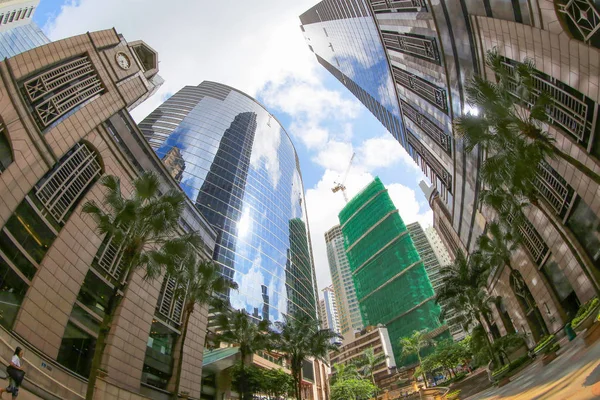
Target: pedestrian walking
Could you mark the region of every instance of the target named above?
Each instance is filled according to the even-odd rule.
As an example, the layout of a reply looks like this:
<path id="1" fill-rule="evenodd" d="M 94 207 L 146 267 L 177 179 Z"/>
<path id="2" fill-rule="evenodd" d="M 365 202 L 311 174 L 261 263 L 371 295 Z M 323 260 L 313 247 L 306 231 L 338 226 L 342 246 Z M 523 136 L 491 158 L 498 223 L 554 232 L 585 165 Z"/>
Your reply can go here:
<path id="1" fill-rule="evenodd" d="M 19 347 L 17 347 L 11 360 L 10 364 L 7 368 L 7 372 L 9 376 L 9 386 L 6 388 L 0 388 L 0 399 L 2 399 L 5 392 L 11 393 L 13 400 L 18 397 L 19 387 L 20 387 L 25 375 L 22 365 L 23 361 L 23 350 Z"/>

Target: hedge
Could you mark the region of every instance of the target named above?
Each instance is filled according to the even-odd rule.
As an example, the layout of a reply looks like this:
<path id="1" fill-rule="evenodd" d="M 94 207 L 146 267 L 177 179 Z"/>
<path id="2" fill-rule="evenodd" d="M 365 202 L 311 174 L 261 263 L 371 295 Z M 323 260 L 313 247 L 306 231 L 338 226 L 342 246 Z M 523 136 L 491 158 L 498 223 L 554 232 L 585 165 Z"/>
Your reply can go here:
<path id="1" fill-rule="evenodd" d="M 514 370 L 518 368 L 524 364 L 530 359 L 528 355 L 523 355 L 523 356 L 513 361 L 509 364 L 497 370 L 492 372 L 492 377 L 496 377 L 500 375 Z"/>
<path id="2" fill-rule="evenodd" d="M 597 307 L 600 302 L 599 298 L 594 298 L 587 302 L 580 307 L 575 317 L 571 322 L 571 326 L 574 328 L 590 315 L 593 310 Z"/>
<path id="3" fill-rule="evenodd" d="M 534 349 L 535 354 L 536 353 L 547 344 L 556 337 L 553 335 L 546 335 L 548 336 L 544 336 L 538 343 Z"/>

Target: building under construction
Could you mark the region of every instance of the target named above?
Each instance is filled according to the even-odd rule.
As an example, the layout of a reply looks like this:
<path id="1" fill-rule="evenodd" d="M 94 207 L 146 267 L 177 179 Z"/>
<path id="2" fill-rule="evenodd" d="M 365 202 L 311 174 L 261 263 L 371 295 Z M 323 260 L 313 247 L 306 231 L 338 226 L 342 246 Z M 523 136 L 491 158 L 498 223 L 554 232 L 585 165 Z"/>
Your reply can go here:
<path id="1" fill-rule="evenodd" d="M 395 358 L 399 366 L 406 366 L 416 362 L 416 355 L 402 358 L 399 342 L 401 338 L 410 336 L 415 331 L 425 330 L 450 337 L 447 329 L 441 329 L 439 320 L 440 308 L 435 301 L 435 294 L 422 261 L 404 223 L 380 179 L 376 179 L 349 202 L 339 214 L 339 219 L 344 237 L 346 250 L 362 316 L 365 326 L 382 324 L 387 327 Z"/>

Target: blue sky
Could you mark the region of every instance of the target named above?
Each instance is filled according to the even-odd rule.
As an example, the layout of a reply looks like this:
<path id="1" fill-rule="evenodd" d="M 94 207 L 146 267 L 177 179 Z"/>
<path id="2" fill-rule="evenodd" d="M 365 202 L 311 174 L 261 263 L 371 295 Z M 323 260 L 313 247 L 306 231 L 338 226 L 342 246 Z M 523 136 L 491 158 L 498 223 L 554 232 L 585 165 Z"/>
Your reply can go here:
<path id="1" fill-rule="evenodd" d="M 346 183 L 349 195 L 355 194 L 375 176 L 380 176 L 406 223 L 418 221 L 425 225 L 431 225 L 432 214 L 417 184 L 424 177 L 408 155 L 377 120 L 342 85 L 317 63 L 304 41 L 298 16 L 318 1 L 314 0 L 283 1 L 279 0 L 67 0 L 42 0 L 33 18 L 53 40 L 91 31 L 115 27 L 129 41 L 142 39 L 159 52 L 159 70 L 166 82 L 156 95 L 137 108 L 132 114 L 138 121 L 160 104 L 163 99 L 186 85 L 196 85 L 204 80 L 218 81 L 236 87 L 261 101 L 282 123 L 294 141 L 301 163 L 319 290 L 331 283 L 323 233 L 337 223 L 337 214 L 344 204 L 341 193 L 333 194 L 330 189 L 346 168 L 354 152 L 356 156 Z"/>

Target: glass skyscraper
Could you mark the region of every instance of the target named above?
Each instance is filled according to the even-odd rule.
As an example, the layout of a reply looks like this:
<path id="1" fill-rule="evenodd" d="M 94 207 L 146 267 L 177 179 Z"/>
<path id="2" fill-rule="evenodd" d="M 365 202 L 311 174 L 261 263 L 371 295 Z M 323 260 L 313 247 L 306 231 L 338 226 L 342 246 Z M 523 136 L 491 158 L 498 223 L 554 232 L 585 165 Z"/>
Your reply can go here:
<path id="1" fill-rule="evenodd" d="M 0 31 L 0 59 L 8 58 L 40 46 L 50 43 L 50 41 L 37 24 L 32 22 L 25 25 L 17 26 L 5 31 Z"/>
<path id="2" fill-rule="evenodd" d="M 303 312 L 316 319 L 316 300 L 315 279 L 304 199 L 304 189 L 297 155 L 289 136 L 277 120 L 257 101 L 236 89 L 214 82 L 204 82 L 197 86 L 187 86 L 170 98 L 140 123 L 140 127 L 149 142 L 183 189 L 219 233 L 214 259 L 221 265 L 223 274 L 238 282 L 239 290 L 230 292 L 230 300 L 233 307 L 245 310 L 255 317 L 274 321 L 282 319 L 282 314 Z"/>
<path id="3" fill-rule="evenodd" d="M 302 30 L 311 51 L 315 53 L 318 62 L 350 90 L 404 146 L 405 141 L 397 98 L 385 51 L 381 43 L 377 27 L 366 6 L 362 4 L 353 11 L 353 15 L 342 15 L 342 8 L 331 8 L 321 2 L 300 16 Z"/>

